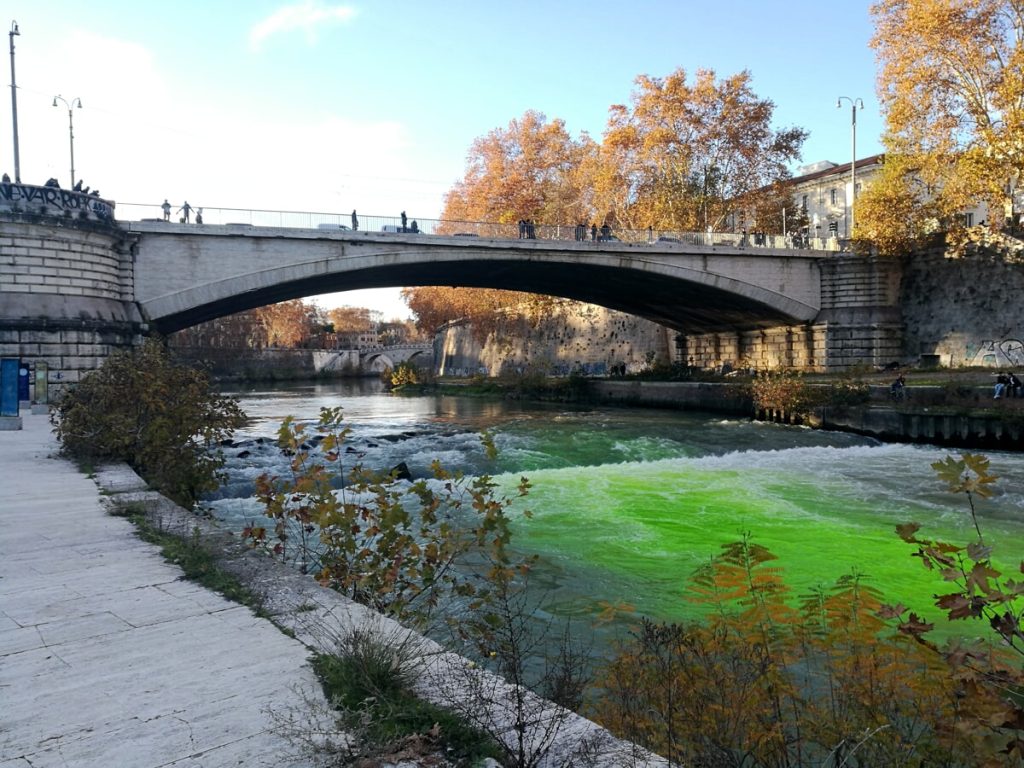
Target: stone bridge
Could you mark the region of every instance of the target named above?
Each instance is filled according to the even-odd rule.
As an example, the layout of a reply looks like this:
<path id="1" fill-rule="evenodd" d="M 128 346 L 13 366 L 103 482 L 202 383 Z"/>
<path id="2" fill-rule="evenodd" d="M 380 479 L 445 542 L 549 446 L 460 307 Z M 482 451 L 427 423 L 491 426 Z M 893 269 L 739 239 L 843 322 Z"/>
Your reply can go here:
<path id="1" fill-rule="evenodd" d="M 391 369 L 404 362 L 409 362 L 422 369 L 432 369 L 434 350 L 432 344 L 401 344 L 360 349 L 314 350 L 314 367 L 316 371 L 336 371 L 351 369 L 364 373 L 378 373 Z"/>
<path id="2" fill-rule="evenodd" d="M 500 288 L 548 294 L 593 303 L 643 317 L 678 331 L 683 355 L 702 347 L 698 359 L 759 359 L 765 364 L 830 370 L 860 363 L 875 364 L 900 357 L 899 263 L 818 251 L 662 242 L 648 243 L 497 239 L 469 236 L 224 225 L 116 221 L 113 203 L 79 193 L 5 183 L 0 187 L 0 356 L 50 362 L 50 382 L 74 382 L 81 372 L 96 367 L 111 348 L 132 345 L 149 331 L 170 332 L 213 318 L 278 301 L 338 291 L 375 287 L 438 285 Z"/>
<path id="3" fill-rule="evenodd" d="M 253 307 L 314 294 L 375 287 L 436 285 L 488 287 L 555 295 L 601 305 L 634 314 L 687 333 L 767 327 L 814 320 L 821 308 L 820 252 L 757 248 L 694 246 L 670 243 L 574 242 L 533 240 L 503 240 L 471 237 L 218 225 L 192 226 L 159 222 L 122 222 L 134 259 L 134 298 L 147 323 L 165 333 Z"/>

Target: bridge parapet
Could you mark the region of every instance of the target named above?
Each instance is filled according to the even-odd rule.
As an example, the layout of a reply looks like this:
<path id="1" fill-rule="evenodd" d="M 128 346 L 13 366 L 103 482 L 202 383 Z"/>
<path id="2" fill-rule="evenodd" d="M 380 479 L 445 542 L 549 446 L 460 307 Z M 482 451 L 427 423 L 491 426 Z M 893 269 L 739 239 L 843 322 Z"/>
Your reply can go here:
<path id="1" fill-rule="evenodd" d="M 115 203 L 101 198 L 96 194 L 64 189 L 53 186 L 38 186 L 12 182 L 0 182 L 0 212 L 15 214 L 23 214 L 70 219 L 97 221 L 113 225 Z"/>

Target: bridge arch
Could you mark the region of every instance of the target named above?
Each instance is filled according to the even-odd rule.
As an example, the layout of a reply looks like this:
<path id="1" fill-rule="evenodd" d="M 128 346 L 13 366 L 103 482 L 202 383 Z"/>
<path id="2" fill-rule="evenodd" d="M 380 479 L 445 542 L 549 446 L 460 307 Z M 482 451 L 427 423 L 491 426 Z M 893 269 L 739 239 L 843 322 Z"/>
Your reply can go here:
<path id="1" fill-rule="evenodd" d="M 253 232 L 210 233 L 211 227 L 200 231 L 146 231 L 138 235 L 135 296 L 142 313 L 156 330 L 168 332 L 228 314 L 274 302 L 330 292 L 379 287 L 438 285 L 499 288 L 552 295 L 593 303 L 646 318 L 687 333 L 769 327 L 813 320 L 820 308 L 820 278 L 817 259 L 801 254 L 694 246 L 686 250 L 628 243 L 588 244 L 474 240 L 437 236 L 327 236 L 314 231 L 312 235 Z"/>

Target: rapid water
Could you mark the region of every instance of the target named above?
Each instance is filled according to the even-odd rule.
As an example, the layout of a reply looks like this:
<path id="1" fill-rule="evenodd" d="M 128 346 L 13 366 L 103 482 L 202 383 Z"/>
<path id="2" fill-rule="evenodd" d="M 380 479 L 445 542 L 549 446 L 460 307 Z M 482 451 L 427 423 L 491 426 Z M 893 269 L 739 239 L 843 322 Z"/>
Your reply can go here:
<path id="1" fill-rule="evenodd" d="M 226 450 L 229 482 L 208 504 L 228 525 L 239 528 L 262 515 L 252 495 L 254 478 L 264 472 L 284 474 L 288 465 L 273 443 L 283 417 L 315 421 L 322 406 L 342 406 L 352 433 L 347 444 L 367 467 L 386 470 L 404 461 L 416 478 L 429 476 L 431 461 L 472 474 L 489 473 L 511 490 L 525 474 L 534 486 L 524 505 L 534 517 L 515 516 L 515 546 L 542 558 L 533 581 L 553 614 L 581 618 L 598 613 L 600 603 L 631 603 L 639 613 L 670 621 L 692 616 L 697 610 L 682 598 L 689 574 L 745 531 L 774 552 L 796 594 L 819 584 L 826 585 L 855 568 L 888 597 L 934 619 L 930 597 L 943 587 L 894 533 L 895 524 L 913 520 L 923 524 L 922 534 L 965 544 L 974 534 L 965 499 L 945 492 L 929 465 L 952 452 L 934 447 L 883 443 L 855 435 L 752 422 L 703 413 L 611 408 L 582 408 L 440 396 L 390 396 L 373 381 L 259 389 L 236 393 L 252 421 Z M 1024 548 L 1024 454 L 990 452 L 992 471 L 1000 478 L 995 498 L 977 500 L 983 532 L 1004 564 L 1020 562 Z M 488 430 L 500 451 L 496 462 L 487 460 L 479 439 L 480 430 Z"/>

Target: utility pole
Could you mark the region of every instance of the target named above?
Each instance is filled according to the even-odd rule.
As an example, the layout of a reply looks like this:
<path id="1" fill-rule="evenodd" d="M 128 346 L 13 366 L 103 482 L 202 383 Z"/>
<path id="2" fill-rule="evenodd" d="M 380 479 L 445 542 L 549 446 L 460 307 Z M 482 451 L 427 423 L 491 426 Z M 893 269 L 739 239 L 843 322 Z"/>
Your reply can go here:
<path id="1" fill-rule="evenodd" d="M 12 20 L 12 26 L 9 33 L 10 51 L 11 85 L 13 132 L 13 139 L 14 161 L 15 182 L 20 184 L 20 162 L 18 132 L 17 105 L 17 93 L 15 73 L 15 52 L 14 37 L 20 34 L 17 22 Z"/>

